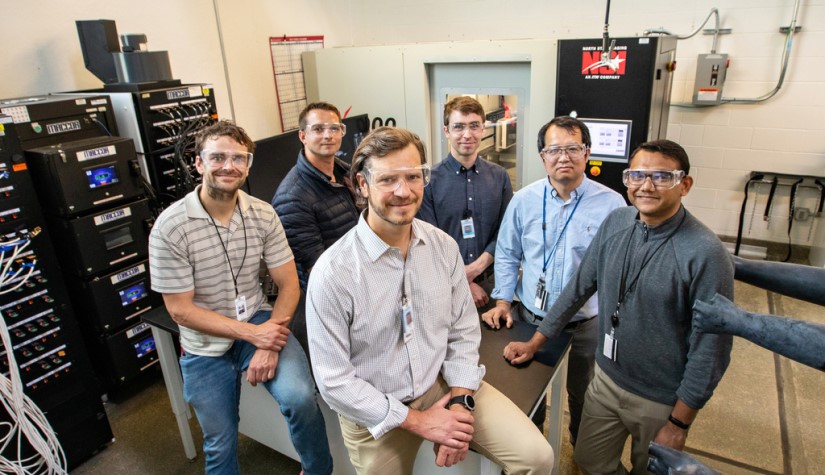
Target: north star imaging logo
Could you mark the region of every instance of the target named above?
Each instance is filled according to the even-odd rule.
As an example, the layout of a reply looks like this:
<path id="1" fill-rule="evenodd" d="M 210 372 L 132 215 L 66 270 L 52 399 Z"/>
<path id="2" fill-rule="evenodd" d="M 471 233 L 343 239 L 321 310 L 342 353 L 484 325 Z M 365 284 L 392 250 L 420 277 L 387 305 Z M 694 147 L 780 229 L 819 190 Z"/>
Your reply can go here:
<path id="1" fill-rule="evenodd" d="M 617 46 L 611 54 L 609 59 L 603 59 L 601 51 L 599 47 L 591 46 L 593 47 L 584 47 L 582 53 L 582 73 L 586 79 L 618 79 L 625 74 L 627 55 L 626 46 Z"/>

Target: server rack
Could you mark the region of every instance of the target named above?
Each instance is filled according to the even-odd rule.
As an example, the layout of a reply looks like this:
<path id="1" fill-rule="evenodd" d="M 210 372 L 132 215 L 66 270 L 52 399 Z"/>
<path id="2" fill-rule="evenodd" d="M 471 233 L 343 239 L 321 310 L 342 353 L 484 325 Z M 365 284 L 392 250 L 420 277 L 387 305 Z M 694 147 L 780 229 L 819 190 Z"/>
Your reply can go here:
<path id="1" fill-rule="evenodd" d="M 113 438 L 101 398 L 100 385 L 94 374 L 80 334 L 49 236 L 49 231 L 34 192 L 34 188 L 13 119 L 7 116 L 0 116 L 0 235 L 5 242 L 21 234 L 33 235 L 30 246 L 20 255 L 26 265 L 34 264 L 34 269 L 28 281 L 17 289 L 0 297 L 0 313 L 10 332 L 12 348 L 2 348 L 3 363 L 2 370 L 7 375 L 9 370 L 6 352 L 11 350 L 15 357 L 25 392 L 46 415 L 66 455 L 68 467 L 73 468 L 88 458 Z M 0 408 L 0 419 L 8 421 L 8 414 Z M 22 448 L 24 454 L 34 453 L 25 444 Z M 13 443 L 7 450 L 11 453 L 18 449 Z"/>
<path id="2" fill-rule="evenodd" d="M 148 234 L 153 218 L 140 178 L 140 169 L 132 140 L 107 134 L 118 129 L 109 96 L 104 94 L 49 95 L 47 100 L 20 100 L 17 104 L 34 104 L 36 108 L 43 109 L 40 103 L 49 103 L 49 109 L 37 111 L 37 121 L 45 123 L 64 123 L 72 119 L 77 104 L 90 101 L 90 96 L 106 114 L 106 127 L 70 128 L 60 135 L 22 137 L 21 147 L 39 198 L 44 205 L 44 216 L 53 237 L 53 245 L 58 251 L 64 277 L 71 291 L 70 298 L 79 318 L 81 329 L 96 372 L 108 392 L 133 379 L 158 361 L 152 345 L 144 345 L 140 351 L 135 351 L 134 343 L 147 338 L 151 331 L 126 318 L 114 319 L 113 310 L 98 302 L 100 295 L 90 291 L 91 282 L 103 276 L 126 271 L 148 256 Z M 28 132 L 37 128 L 32 122 L 34 113 L 28 110 L 28 117 L 21 112 L 16 125 Z M 158 305 L 161 297 L 148 291 L 143 305 Z M 130 338 L 111 338 L 128 329 Z M 105 331 L 101 332 L 100 320 L 108 321 Z"/>

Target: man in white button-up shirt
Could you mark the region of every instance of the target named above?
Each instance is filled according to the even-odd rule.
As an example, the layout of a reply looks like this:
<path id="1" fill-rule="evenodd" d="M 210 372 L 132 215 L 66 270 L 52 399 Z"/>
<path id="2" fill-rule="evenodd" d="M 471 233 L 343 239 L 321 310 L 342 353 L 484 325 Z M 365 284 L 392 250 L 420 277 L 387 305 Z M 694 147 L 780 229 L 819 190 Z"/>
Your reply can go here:
<path id="1" fill-rule="evenodd" d="M 368 203 L 356 226 L 320 256 L 310 276 L 307 300 L 307 326 L 315 378 L 324 399 L 337 413 L 352 463 L 359 473 L 410 473 L 422 439 L 435 443 L 437 465 L 446 467 L 462 461 L 470 447 L 505 467 L 506 473 L 550 473 L 554 455 L 544 436 L 510 400 L 482 380 L 485 369 L 479 363 L 480 321 L 468 285 L 462 259 L 454 240 L 433 226 L 415 218 L 430 176 L 423 146 L 418 136 L 402 129 L 382 127 L 365 137 L 354 156 L 351 175 L 361 199 Z"/>

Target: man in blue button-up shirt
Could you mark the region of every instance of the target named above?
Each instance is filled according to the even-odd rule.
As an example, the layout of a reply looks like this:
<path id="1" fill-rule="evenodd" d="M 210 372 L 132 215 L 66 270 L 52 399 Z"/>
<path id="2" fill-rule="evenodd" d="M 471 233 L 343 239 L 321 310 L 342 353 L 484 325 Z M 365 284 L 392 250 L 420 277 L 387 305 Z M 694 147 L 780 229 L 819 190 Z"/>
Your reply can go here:
<path id="1" fill-rule="evenodd" d="M 450 152 L 446 158 L 432 169 L 431 184 L 425 190 L 422 206 L 417 217 L 443 230 L 458 242 L 475 305 L 479 307 L 486 305 L 494 284 L 492 263 L 494 259 L 497 235 L 502 217 L 513 194 L 509 176 L 504 168 L 480 157 L 479 153 L 485 129 L 485 115 L 482 105 L 471 97 L 461 96 L 451 100 L 445 105 L 443 130 L 450 146 Z"/>
<path id="2" fill-rule="evenodd" d="M 489 325 L 498 329 L 503 322 L 508 328 L 514 318 L 538 325 L 577 269 L 585 252 L 601 223 L 612 210 L 626 205 L 620 194 L 585 177 L 584 173 L 591 143 L 589 131 L 585 124 L 575 118 L 560 116 L 544 125 L 538 134 L 538 149 L 548 176 L 527 186 L 514 196 L 505 213 L 498 236 L 495 260 L 496 286 L 491 296 L 497 300 L 496 306 L 481 317 Z M 586 388 L 593 376 L 597 336 L 597 323 L 594 317 L 599 313 L 595 294 L 581 309 L 565 330 L 573 335 L 569 359 L 567 385 L 570 420 L 571 441 L 575 444 Z M 512 306 L 515 297 L 519 305 Z"/>

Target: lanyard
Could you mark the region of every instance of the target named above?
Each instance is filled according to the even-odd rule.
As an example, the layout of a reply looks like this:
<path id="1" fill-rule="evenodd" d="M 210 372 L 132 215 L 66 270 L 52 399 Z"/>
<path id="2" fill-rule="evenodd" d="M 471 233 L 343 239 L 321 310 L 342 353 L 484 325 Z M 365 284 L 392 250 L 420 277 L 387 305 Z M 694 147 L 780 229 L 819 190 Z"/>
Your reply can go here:
<path id="1" fill-rule="evenodd" d="M 239 205 L 239 201 L 236 202 L 237 209 L 241 217 L 243 232 L 244 230 L 244 253 L 237 274 L 232 269 L 230 258 L 227 248 L 223 241 L 222 237 L 214 219 L 206 210 L 198 194 L 198 198 L 204 210 L 210 216 L 210 221 L 215 229 L 225 255 L 230 271 L 230 275 L 232 276 L 235 290 L 236 298 L 239 295 L 237 279 L 243 267 L 247 253 L 248 246 L 246 229 L 245 226 L 245 221 Z"/>
<path id="2" fill-rule="evenodd" d="M 546 236 L 546 204 L 547 186 L 545 182 L 543 198 L 542 219 L 543 241 L 543 250 L 544 262 L 542 270 L 542 274 L 545 274 L 547 266 L 555 251 L 569 223 L 576 211 L 585 193 L 577 194 L 576 203 L 572 211 L 568 217 L 549 255 L 547 255 Z"/>
<path id="3" fill-rule="evenodd" d="M 619 325 L 619 310 L 621 305 L 634 286 L 641 274 L 643 270 L 657 253 L 673 236 L 681 227 L 686 217 L 686 211 L 682 216 L 679 223 L 647 257 L 642 263 L 639 270 L 628 285 L 627 282 L 627 274 L 629 271 L 629 250 L 632 243 L 632 238 L 636 228 L 635 224 L 631 229 L 630 235 L 626 249 L 620 281 L 619 293 L 619 297 L 615 311 L 611 318 L 611 322 L 613 329 Z"/>

